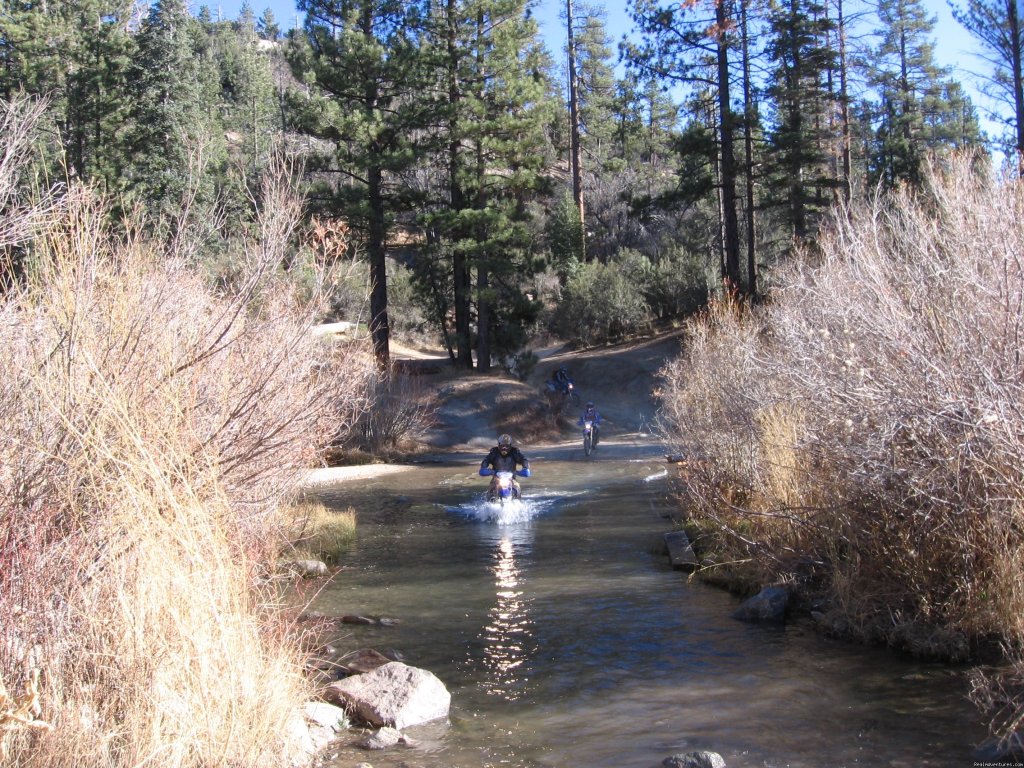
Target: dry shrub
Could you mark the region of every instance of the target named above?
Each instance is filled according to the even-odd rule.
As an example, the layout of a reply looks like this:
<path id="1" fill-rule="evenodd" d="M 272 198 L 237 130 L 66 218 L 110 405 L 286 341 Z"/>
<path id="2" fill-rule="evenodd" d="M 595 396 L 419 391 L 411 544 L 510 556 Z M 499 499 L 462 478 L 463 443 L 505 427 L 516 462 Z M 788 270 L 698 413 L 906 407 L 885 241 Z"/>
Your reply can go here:
<path id="1" fill-rule="evenodd" d="M 33 201 L 26 199 L 23 173 L 27 165 L 27 159 L 35 150 L 35 126 L 45 112 L 47 103 L 18 93 L 11 102 L 0 101 L 0 165 L 0 226 L 0 252 L 4 257 L 0 263 L 0 285 L 7 280 L 3 272 L 14 267 L 8 257 L 10 247 L 25 243 L 33 237 L 39 227 L 56 214 L 60 206 L 60 196 L 49 194 Z"/>
<path id="2" fill-rule="evenodd" d="M 904 191 L 837 213 L 814 252 L 796 260 L 779 281 L 782 287 L 766 309 L 751 313 L 720 306 L 691 330 L 689 356 L 666 367 L 665 428 L 668 439 L 694 457 L 687 490 L 699 514 L 720 520 L 734 549 L 722 557 L 747 560 L 764 579 L 794 579 L 825 592 L 845 628 L 864 637 L 939 655 L 956 656 L 965 653 L 963 638 L 993 634 L 1024 641 L 1021 538 L 1024 489 L 1024 414 L 1021 410 L 1020 344 L 1024 302 L 1024 188 L 1019 181 L 986 177 L 964 157 L 942 171 L 932 171 L 928 188 L 919 194 Z"/>
<path id="3" fill-rule="evenodd" d="M 803 487 L 796 476 L 800 467 L 792 438 L 800 422 L 797 408 L 773 391 L 770 379 L 764 375 L 764 318 L 730 301 L 712 303 L 688 329 L 685 356 L 668 363 L 660 374 L 666 384 L 661 391 L 660 431 L 676 455 L 685 457 L 683 493 L 705 541 L 707 565 L 716 571 L 704 575 L 742 590 L 772 579 L 785 568 L 778 558 L 793 550 L 786 538 L 792 533 L 791 511 L 800 505 L 798 498 Z"/>
<path id="4" fill-rule="evenodd" d="M 359 420 L 357 430 L 353 430 L 343 442 L 349 446 L 364 449 L 375 455 L 385 454 L 415 444 L 434 423 L 437 409 L 431 395 L 416 376 L 403 374 L 393 366 L 387 376 L 373 376 L 367 379 L 369 404 Z"/>
<path id="5" fill-rule="evenodd" d="M 85 190 L 72 191 L 63 216 L 31 244 L 31 267 L 25 286 L 4 294 L 0 310 L 6 353 L 0 361 L 0 413 L 7 437 L 0 450 L 0 678 L 16 691 L 41 670 L 39 715 L 53 730 L 17 728 L 0 733 L 5 763 L 23 766 L 216 765 L 280 766 L 295 757 L 294 713 L 309 693 L 301 656 L 273 584 L 264 578 L 283 540 L 285 522 L 278 507 L 313 463 L 319 446 L 342 428 L 345 415 L 361 410 L 364 356 L 324 346 L 308 332 L 317 307 L 300 302 L 279 266 L 296 206 L 287 204 L 287 185 L 269 179 L 256 239 L 246 244 L 247 263 L 235 285 L 216 293 L 180 257 L 141 236 L 139 227 L 112 234 L 102 204 Z"/>

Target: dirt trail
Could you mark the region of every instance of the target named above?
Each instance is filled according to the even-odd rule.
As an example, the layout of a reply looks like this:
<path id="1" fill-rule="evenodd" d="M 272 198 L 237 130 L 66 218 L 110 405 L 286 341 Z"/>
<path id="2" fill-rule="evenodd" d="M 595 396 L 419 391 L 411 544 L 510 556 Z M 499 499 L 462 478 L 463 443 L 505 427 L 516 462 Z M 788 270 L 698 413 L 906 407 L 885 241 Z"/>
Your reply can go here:
<path id="1" fill-rule="evenodd" d="M 525 382 L 501 371 L 487 375 L 455 370 L 446 358 L 396 346 L 392 349 L 395 361 L 411 373 L 416 384 L 428 393 L 436 408 L 435 426 L 422 440 L 432 449 L 452 451 L 479 451 L 493 445 L 497 434 L 508 431 L 517 441 L 532 443 L 556 443 L 576 439 L 575 421 L 579 414 L 574 411 L 556 419 L 542 393 L 544 383 L 558 366 L 566 365 L 584 402 L 593 399 L 603 418 L 602 440 L 613 443 L 618 439 L 638 440 L 649 433 L 657 411 L 655 392 L 658 386 L 657 373 L 664 364 L 681 352 L 681 332 L 672 332 L 648 340 L 576 352 L 559 348 L 545 351 L 541 360 Z"/>

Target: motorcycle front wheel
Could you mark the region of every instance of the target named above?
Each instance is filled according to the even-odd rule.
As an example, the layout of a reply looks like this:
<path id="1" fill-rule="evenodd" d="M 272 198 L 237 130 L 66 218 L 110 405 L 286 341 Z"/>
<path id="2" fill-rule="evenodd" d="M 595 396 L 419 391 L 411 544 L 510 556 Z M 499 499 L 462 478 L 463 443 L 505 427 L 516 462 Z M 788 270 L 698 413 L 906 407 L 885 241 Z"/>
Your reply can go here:
<path id="1" fill-rule="evenodd" d="M 592 433 L 585 433 L 583 440 L 583 445 L 585 453 L 588 457 L 591 453 L 593 448 Z"/>

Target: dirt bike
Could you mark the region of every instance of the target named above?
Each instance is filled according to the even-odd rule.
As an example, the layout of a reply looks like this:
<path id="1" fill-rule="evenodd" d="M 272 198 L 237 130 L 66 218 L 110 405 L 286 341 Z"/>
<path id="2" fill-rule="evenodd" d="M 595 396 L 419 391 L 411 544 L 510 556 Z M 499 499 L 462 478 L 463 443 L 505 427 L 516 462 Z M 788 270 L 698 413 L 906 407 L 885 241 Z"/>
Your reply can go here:
<path id="1" fill-rule="evenodd" d="M 583 447 L 586 455 L 589 456 L 593 450 L 594 444 L 594 422 L 591 420 L 585 420 L 583 424 Z"/>
<path id="2" fill-rule="evenodd" d="M 521 492 L 513 481 L 514 473 L 507 471 L 499 471 L 495 473 L 495 478 L 489 487 L 487 494 L 487 501 L 491 503 L 499 503 L 503 505 L 512 500 L 517 500 L 521 498 Z"/>
<path id="3" fill-rule="evenodd" d="M 553 409 L 558 408 L 564 411 L 572 408 L 576 408 L 580 406 L 581 400 L 573 382 L 570 380 L 562 384 L 552 381 L 546 382 L 547 393 L 550 404 Z"/>

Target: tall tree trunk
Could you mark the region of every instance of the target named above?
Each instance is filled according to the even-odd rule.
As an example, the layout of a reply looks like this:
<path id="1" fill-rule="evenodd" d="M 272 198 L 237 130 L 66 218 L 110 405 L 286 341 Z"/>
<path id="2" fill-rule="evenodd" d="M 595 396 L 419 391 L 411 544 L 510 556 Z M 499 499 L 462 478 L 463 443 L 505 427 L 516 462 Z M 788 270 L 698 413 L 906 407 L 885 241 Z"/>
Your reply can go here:
<path id="1" fill-rule="evenodd" d="M 487 297 L 488 277 L 487 261 L 488 253 L 478 253 L 476 261 L 477 279 L 477 366 L 480 371 L 488 372 L 491 366 L 490 351 L 490 308 Z M 486 161 L 482 139 L 477 137 L 475 147 L 475 175 L 476 193 L 473 207 L 478 211 L 483 211 L 486 206 Z M 476 70 L 479 81 L 479 90 L 477 97 L 482 104 L 485 98 L 485 85 L 487 78 L 487 63 L 484 57 L 484 45 L 478 42 Z M 477 20 L 477 34 L 481 41 L 484 36 L 484 20 L 483 11 L 479 10 Z M 479 244 L 487 242 L 487 232 L 478 227 L 475 238 Z"/>
<path id="2" fill-rule="evenodd" d="M 570 137 L 570 158 L 574 200 L 578 213 L 580 224 L 580 241 L 578 245 L 580 257 L 585 260 L 586 229 L 582 180 L 578 83 L 572 0 L 566 0 L 567 28 L 568 76 Z"/>
<path id="3" fill-rule="evenodd" d="M 480 372 L 489 372 L 491 368 L 491 347 L 490 340 L 491 310 L 489 298 L 489 272 L 487 264 L 489 254 L 480 254 L 477 261 L 477 367 Z M 482 141 L 478 139 L 476 146 L 476 167 L 477 185 L 476 210 L 483 211 L 487 204 L 485 180 L 486 172 L 486 160 Z M 478 230 L 477 241 L 481 243 L 487 242 L 487 232 Z M 481 56 L 478 62 L 479 72 L 483 75 L 485 64 Z M 486 79 L 482 76 L 481 83 Z M 482 91 L 479 97 L 483 98 Z"/>
<path id="4" fill-rule="evenodd" d="M 453 279 L 456 347 L 456 356 L 458 367 L 473 369 L 471 342 L 470 305 L 470 290 L 471 276 L 466 256 L 460 247 L 456 246 L 453 252 Z"/>
<path id="5" fill-rule="evenodd" d="M 807 232 L 803 182 L 804 170 L 804 117 L 801 103 L 795 98 L 791 98 L 789 106 L 789 115 L 790 129 L 794 136 L 793 149 L 790 153 L 789 184 L 790 182 L 789 201 L 792 220 L 793 234 L 796 238 L 803 238 Z M 803 62 L 799 38 L 792 34 L 790 46 L 792 65 L 792 84 L 793 94 L 797 92 L 801 82 Z M 797 0 L 790 0 L 791 19 L 797 19 L 801 11 Z"/>
<path id="6" fill-rule="evenodd" d="M 742 291 L 739 264 L 739 241 L 736 184 L 737 173 L 734 148 L 735 119 L 732 112 L 729 91 L 729 71 L 727 31 L 729 27 L 724 0 L 716 4 L 716 17 L 719 33 L 717 49 L 719 110 L 720 114 L 721 158 L 721 186 L 724 246 L 724 276 L 729 291 Z"/>
<path id="7" fill-rule="evenodd" d="M 379 370 L 385 372 L 389 370 L 389 328 L 386 269 L 386 216 L 383 189 L 383 170 L 379 164 L 371 163 L 367 170 L 367 188 L 368 216 L 367 251 L 369 259 L 371 289 L 370 300 L 370 332 L 374 356 Z M 368 114 L 377 108 L 379 96 L 377 82 L 367 82 L 363 94 L 364 108 Z M 369 2 L 363 6 L 360 26 L 361 32 L 369 40 L 373 39 L 372 17 Z"/>
<path id="8" fill-rule="evenodd" d="M 1022 39 L 1021 20 L 1018 13 L 1018 0 L 1007 0 L 1007 15 L 1012 52 L 1011 57 L 1011 63 L 1016 124 L 1016 145 L 1018 169 L 1019 174 L 1024 176 L 1024 63 L 1022 63 Z"/>
<path id="9" fill-rule="evenodd" d="M 755 247 L 756 241 L 754 206 L 753 122 L 756 115 L 752 97 L 749 48 L 749 34 L 747 12 L 748 0 L 739 0 L 741 13 L 742 56 L 743 62 L 744 122 L 744 147 L 745 159 L 744 166 L 746 193 L 746 212 L 747 268 L 748 277 L 747 290 L 749 297 L 754 298 L 757 294 L 757 283 Z"/>
<path id="10" fill-rule="evenodd" d="M 852 144 L 849 108 L 850 99 L 849 95 L 846 50 L 846 29 L 843 0 L 837 0 L 837 21 L 839 52 L 840 103 L 842 146 L 842 188 L 843 202 L 849 204 L 852 194 Z"/>
<path id="11" fill-rule="evenodd" d="M 459 106 L 461 99 L 461 91 L 458 75 L 460 57 L 457 44 L 457 31 L 458 5 L 457 0 L 447 0 L 447 39 L 449 76 L 449 180 L 451 209 L 458 214 L 467 208 L 467 200 L 460 176 L 460 167 L 463 149 L 458 130 Z M 458 366 L 469 369 L 473 368 L 470 322 L 470 286 L 471 278 L 466 255 L 460 243 L 463 233 L 458 225 L 453 233 L 454 244 L 452 257 L 456 350 L 456 361 Z"/>
<path id="12" fill-rule="evenodd" d="M 371 290 L 370 299 L 370 331 L 373 349 L 378 368 L 382 371 L 387 371 L 389 367 L 389 328 L 386 271 L 386 246 L 385 209 L 382 184 L 382 169 L 378 167 L 370 167 L 368 175 L 368 191 L 369 213 L 367 250 L 369 258 Z"/>
<path id="13" fill-rule="evenodd" d="M 484 263 L 479 263 L 477 269 L 477 358 L 477 370 L 483 373 L 489 372 L 492 366 L 490 336 L 491 312 L 490 302 L 488 298 L 489 288 L 489 271 Z"/>
<path id="14" fill-rule="evenodd" d="M 716 146 L 716 154 L 713 165 L 715 188 L 717 196 L 719 232 L 719 272 L 727 290 L 728 288 L 726 277 L 726 243 L 724 198 L 722 180 L 721 146 L 719 142 Z M 716 123 L 713 127 L 716 136 L 720 137 L 721 133 Z M 711 118 L 712 122 L 715 122 L 716 114 L 712 109 Z"/>
<path id="15" fill-rule="evenodd" d="M 912 134 L 911 116 L 914 109 L 912 97 L 912 86 L 910 81 L 906 34 L 906 26 L 905 17 L 902 16 L 903 10 L 901 5 L 901 20 L 904 24 L 900 31 L 899 45 L 900 65 L 900 81 L 901 97 L 902 137 L 908 148 L 914 147 L 914 138 Z"/>

